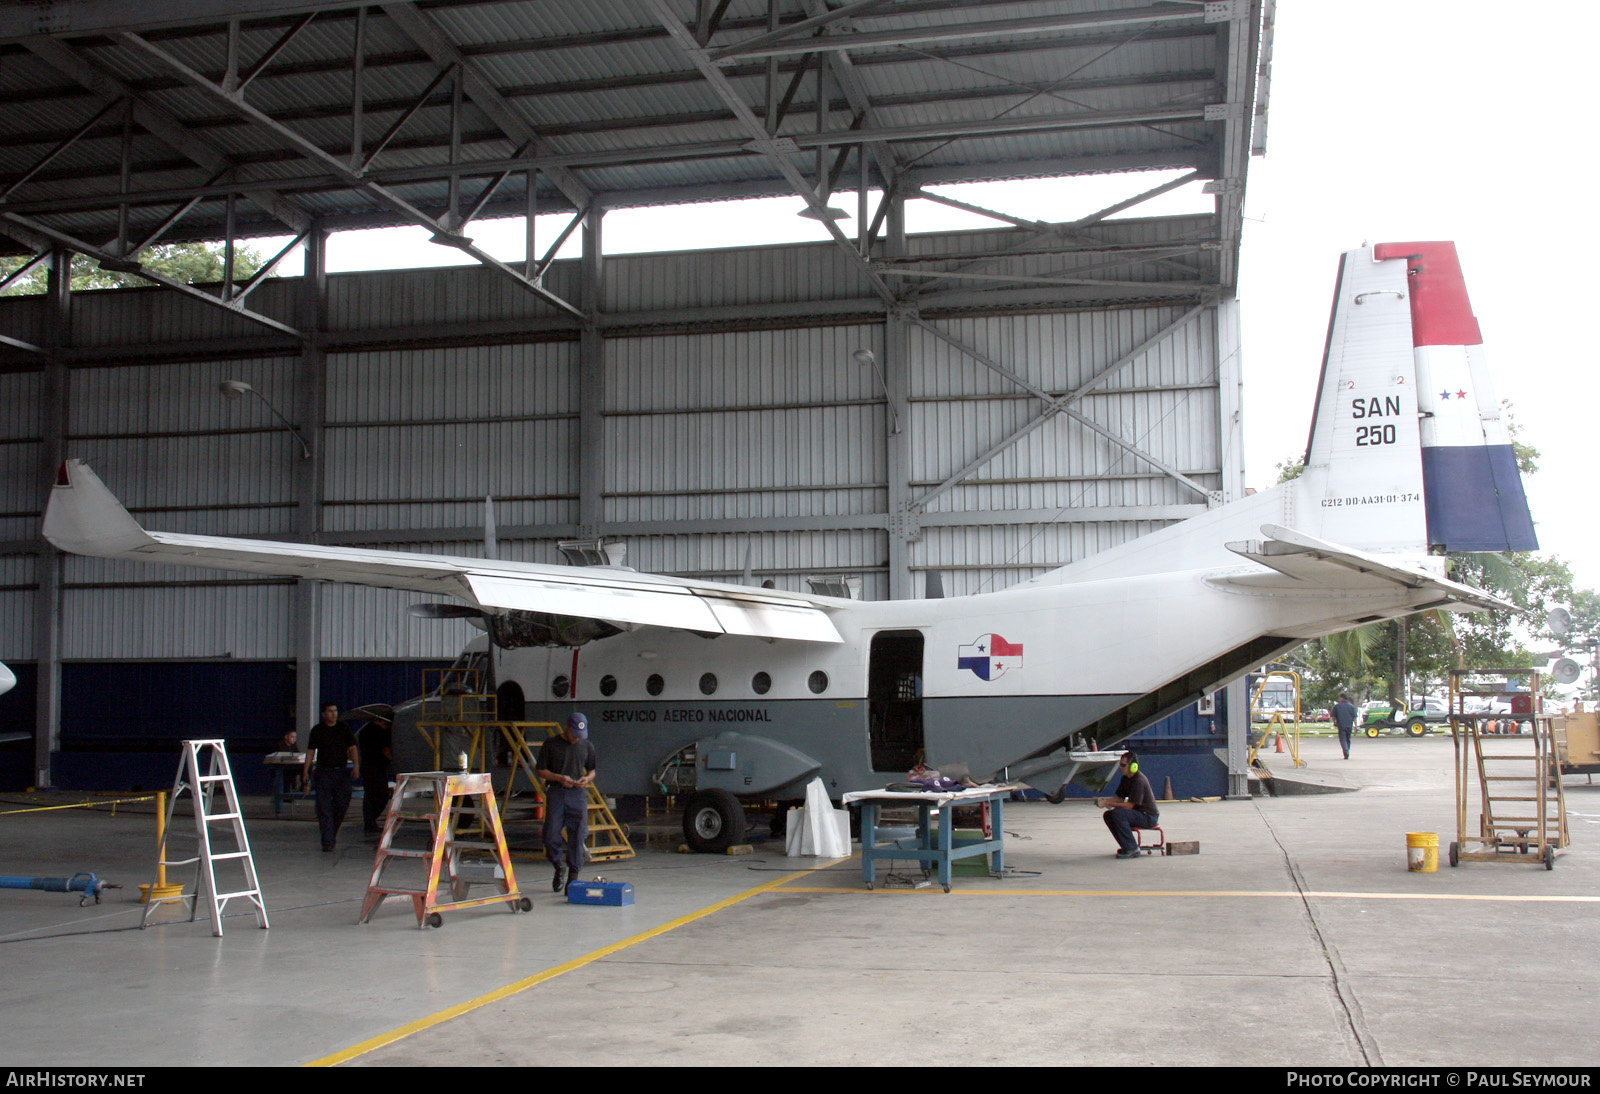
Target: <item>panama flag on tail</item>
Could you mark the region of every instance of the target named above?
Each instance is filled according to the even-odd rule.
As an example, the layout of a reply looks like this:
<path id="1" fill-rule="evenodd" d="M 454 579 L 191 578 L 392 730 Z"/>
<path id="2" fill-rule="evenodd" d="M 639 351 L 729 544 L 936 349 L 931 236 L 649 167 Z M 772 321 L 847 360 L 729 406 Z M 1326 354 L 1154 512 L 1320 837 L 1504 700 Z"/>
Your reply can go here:
<path id="1" fill-rule="evenodd" d="M 1422 464 L 1429 543 L 1453 551 L 1537 550 L 1537 540 L 1502 410 L 1492 391 L 1479 327 L 1472 311 L 1454 244 L 1449 242 L 1385 243 L 1372 248 L 1375 261 L 1403 260 L 1406 266 L 1420 416 Z"/>
<path id="2" fill-rule="evenodd" d="M 983 680 L 990 681 L 997 679 L 1009 669 L 1020 668 L 1023 662 L 1023 643 L 1009 643 L 1001 635 L 991 633 L 980 636 L 974 643 L 958 646 L 958 669 L 970 670 Z"/>

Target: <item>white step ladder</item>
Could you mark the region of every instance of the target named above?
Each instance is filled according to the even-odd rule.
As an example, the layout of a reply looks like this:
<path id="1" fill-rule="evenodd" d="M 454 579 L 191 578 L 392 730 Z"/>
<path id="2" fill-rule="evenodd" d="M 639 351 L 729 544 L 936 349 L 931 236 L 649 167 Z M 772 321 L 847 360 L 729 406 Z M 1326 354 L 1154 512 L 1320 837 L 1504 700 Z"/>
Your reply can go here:
<path id="1" fill-rule="evenodd" d="M 196 918 L 201 899 L 208 903 L 214 936 L 222 937 L 222 910 L 230 899 L 247 898 L 253 907 L 260 928 L 267 929 L 269 924 L 223 739 L 182 741 L 183 753 L 170 797 L 158 853 L 157 876 L 163 868 L 196 864 L 194 892 L 156 898 L 154 884 L 140 924 L 142 930 L 158 904 L 180 901 L 190 902 L 190 922 Z M 193 802 L 197 847 L 195 857 L 168 859 L 168 845 L 173 832 L 173 817 L 180 798 L 187 790 Z M 216 864 L 235 861 L 241 866 L 245 888 L 219 894 L 216 881 Z M 233 850 L 214 851 L 212 825 L 231 824 Z M 218 812 L 217 791 L 222 791 Z"/>

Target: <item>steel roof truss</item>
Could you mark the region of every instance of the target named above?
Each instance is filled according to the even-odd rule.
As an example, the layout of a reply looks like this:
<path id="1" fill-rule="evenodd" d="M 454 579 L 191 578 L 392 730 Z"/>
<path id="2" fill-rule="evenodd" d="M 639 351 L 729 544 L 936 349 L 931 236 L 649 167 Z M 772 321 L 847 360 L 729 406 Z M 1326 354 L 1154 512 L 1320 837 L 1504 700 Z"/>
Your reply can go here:
<path id="1" fill-rule="evenodd" d="M 763 154 L 782 175 L 792 188 L 817 215 L 819 221 L 842 249 L 854 259 L 859 269 L 874 291 L 887 304 L 892 306 L 897 302 L 894 294 L 828 214 L 826 203 L 792 162 L 783 148 L 799 143 L 770 139 L 764 125 L 696 41 L 666 0 L 645 0 L 669 34 L 700 71 L 710 89 L 734 115 L 750 138 L 750 148 Z"/>
<path id="2" fill-rule="evenodd" d="M 306 157 L 332 170 L 347 182 L 364 191 L 408 220 L 431 231 L 433 242 L 454 247 L 577 318 L 582 318 L 582 311 L 537 283 L 529 281 L 509 266 L 480 249 L 469 239 L 454 233 L 442 223 L 382 186 L 363 177 L 338 158 L 328 153 L 318 145 L 246 102 L 241 96 L 229 93 L 202 74 L 147 40 L 132 34 L 120 34 L 118 40 L 157 59 L 196 88 L 205 92 L 256 124 L 286 140 Z"/>
<path id="3" fill-rule="evenodd" d="M 756 140 L 729 139 L 589 152 L 551 153 L 542 155 L 480 160 L 453 166 L 445 164 L 372 171 L 362 179 L 384 185 L 433 181 L 455 175 L 489 175 L 503 170 L 536 167 L 546 174 L 568 167 L 598 167 L 740 155 L 774 142 L 765 132 Z M 783 149 L 808 151 L 819 144 L 852 145 L 888 141 L 994 136 L 1033 131 L 1136 124 L 1149 118 L 1151 112 L 1110 114 L 1075 113 L 1018 120 L 997 120 L 924 125 L 915 127 L 842 129 L 823 135 L 800 133 L 782 138 Z M 354 174 L 347 164 L 339 163 L 333 173 L 277 179 L 273 184 L 284 189 L 312 189 L 349 185 Z M 233 184 L 221 187 L 211 184 L 162 188 L 131 195 L 142 201 L 167 201 L 197 195 L 211 196 L 242 187 Z M 30 214 L 78 211 L 103 207 L 103 198 L 86 197 L 19 203 Z M 1165 120 L 1199 120 L 1203 113 L 1199 108 L 1164 109 Z M 315 159 L 328 167 L 336 162 L 318 147 Z M 245 183 L 245 195 L 257 200 L 256 193 Z M 1164 191 L 1182 183 L 1174 182 L 1156 189 Z"/>
<path id="4" fill-rule="evenodd" d="M 92 258 L 106 268 L 133 274 L 145 280 L 160 284 L 213 307 L 217 307 L 251 321 L 297 338 L 302 336 L 298 330 L 273 318 L 246 309 L 238 301 L 226 300 L 147 268 L 126 256 L 117 255 L 52 228 L 28 220 L 15 214 L 0 211 L 0 222 L 12 224 L 42 235 L 67 248 Z"/>
<path id="5" fill-rule="evenodd" d="M 575 230 L 580 227 L 591 211 L 591 207 L 586 206 L 576 212 L 549 247 L 533 269 L 528 274 L 529 279 L 535 282 L 540 281 L 556 257 L 558 251 Z M 530 233 L 528 253 L 530 260 L 533 250 L 531 245 L 532 237 Z"/>
<path id="6" fill-rule="evenodd" d="M 125 103 L 125 98 L 120 96 L 111 99 L 97 112 L 73 133 L 56 144 L 0 193 L 0 203 L 26 183 L 64 151 L 84 136 L 90 129 L 114 110 Z"/>
<path id="7" fill-rule="evenodd" d="M 1044 240 L 1061 239 L 1097 244 L 1101 241 L 1082 234 L 1081 229 L 1091 226 L 1115 214 L 1185 185 L 1201 177 L 1199 171 L 1192 171 L 1071 222 L 1056 224 L 1037 224 L 1037 234 L 1018 241 L 1010 250 L 1025 255 L 1032 246 Z M 989 269 L 1006 260 L 1002 257 L 991 257 L 957 267 L 945 273 L 949 276 Z M 918 195 L 962 208 L 961 203 L 919 190 Z M 973 206 L 972 211 L 1007 221 L 1012 218 Z M 1192 268 L 1183 266 L 1183 272 L 1191 274 L 1197 272 Z M 1015 220 L 1019 227 L 1034 227 Z"/>
<path id="8" fill-rule="evenodd" d="M 998 274 L 967 272 L 952 273 L 941 271 L 889 266 L 875 262 L 873 268 L 901 276 L 928 278 L 955 277 L 964 280 L 993 281 L 1007 283 L 1029 283 L 1083 286 L 1105 286 L 1147 291 L 1173 291 L 1190 294 L 1205 286 L 1199 282 L 1155 281 L 1137 281 L 1107 278 L 1090 278 L 1077 275 L 1084 271 L 1076 270 L 1039 274 Z M 919 304 L 936 299 L 943 293 L 916 299 Z M 1103 263 L 1102 266 L 1124 265 L 1127 263 Z"/>
<path id="9" fill-rule="evenodd" d="M 804 36 L 807 42 L 821 35 L 830 24 L 856 16 L 884 6 L 889 0 L 858 0 L 835 9 L 825 9 L 809 18 L 780 29 L 770 30 L 766 33 L 733 45 L 710 51 L 709 58 L 718 63 L 770 45 L 787 45 Z M 763 55 L 768 56 L 805 51 L 803 46 L 799 49 L 785 49 Z M 709 39 L 701 39 L 702 47 Z"/>
<path id="10" fill-rule="evenodd" d="M 241 301 L 259 286 L 283 260 L 292 249 L 304 242 L 310 234 L 308 230 L 293 237 L 271 258 L 262 264 L 258 270 L 241 286 L 234 287 L 230 298 L 236 302 Z M 225 286 L 233 286 L 231 279 L 225 279 Z"/>
<path id="11" fill-rule="evenodd" d="M 408 2 L 384 4 L 383 10 L 402 32 L 442 67 L 456 65 L 464 76 L 464 92 L 515 145 L 522 144 L 537 149 L 540 135 L 506 100 L 487 78 L 482 76 L 474 62 L 444 32 L 432 19 Z M 577 207 L 592 203 L 593 192 L 568 170 L 556 165 L 543 166 L 544 173 Z"/>
<path id="12" fill-rule="evenodd" d="M 703 48 L 715 34 L 732 0 L 719 0 L 713 8 L 710 0 L 696 0 L 697 11 L 695 33 L 696 39 Z M 769 0 L 769 11 L 773 10 L 774 4 Z"/>
<path id="13" fill-rule="evenodd" d="M 453 75 L 455 70 L 451 67 L 446 67 L 438 72 L 429 84 L 398 117 L 379 139 L 371 151 L 366 153 L 357 165 L 352 157 L 353 170 L 359 174 L 364 174 L 377 158 L 411 118 L 426 104 L 433 93 L 444 81 Z"/>
<path id="14" fill-rule="evenodd" d="M 121 98 L 133 101 L 136 120 L 142 128 L 196 164 L 216 175 L 232 165 L 226 154 L 193 135 L 183 122 L 150 103 L 116 77 L 94 66 L 73 50 L 53 38 L 36 36 L 21 40 L 21 44 L 42 61 L 94 93 L 113 99 Z M 271 188 L 257 187 L 245 191 L 247 197 L 275 218 L 296 231 L 306 230 L 310 224 L 309 215 Z"/>
<path id="15" fill-rule="evenodd" d="M 475 220 L 493 196 L 512 173 L 514 169 L 508 167 L 497 174 L 485 184 L 474 203 L 460 218 L 460 227 Z M 517 151 L 519 155 L 528 149 L 526 145 Z M 461 176 L 453 174 L 452 178 L 458 181 Z M 530 172 L 530 185 L 534 183 Z"/>
<path id="16" fill-rule="evenodd" d="M 230 19 L 228 23 L 227 48 L 227 67 L 223 85 L 230 91 L 241 93 L 316 16 L 316 11 L 305 15 L 295 23 L 241 76 L 237 74 L 237 44 L 240 22 L 238 18 Z"/>
<path id="17" fill-rule="evenodd" d="M 1121 11 L 1077 13 L 906 28 L 884 31 L 859 31 L 846 35 L 812 35 L 796 41 L 793 31 L 815 20 L 808 20 L 777 32 L 780 39 L 758 44 L 770 35 L 711 51 L 710 57 L 717 65 L 735 59 L 749 59 L 811 51 L 846 50 L 907 46 L 914 43 L 958 41 L 979 38 L 1078 30 L 1130 24 L 1201 20 L 1205 12 L 1197 5 L 1174 3 Z M 863 4 L 836 9 L 834 13 L 856 14 L 851 8 L 879 5 Z M 983 3 L 969 5 L 974 10 L 981 10 Z"/>
<path id="18" fill-rule="evenodd" d="M 26 275 L 41 262 L 48 258 L 49 252 L 45 250 L 35 255 L 9 274 L 0 279 L 0 291 L 4 290 L 8 285 Z"/>

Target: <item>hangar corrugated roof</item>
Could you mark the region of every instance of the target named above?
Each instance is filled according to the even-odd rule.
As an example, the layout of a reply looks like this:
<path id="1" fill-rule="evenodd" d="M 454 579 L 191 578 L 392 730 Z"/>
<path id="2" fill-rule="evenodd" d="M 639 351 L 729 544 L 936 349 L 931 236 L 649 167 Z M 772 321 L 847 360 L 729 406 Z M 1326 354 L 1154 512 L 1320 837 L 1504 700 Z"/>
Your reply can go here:
<path id="1" fill-rule="evenodd" d="M 792 193 L 816 195 L 820 168 L 840 190 L 855 187 L 862 154 L 870 162 L 870 185 L 912 194 L 921 184 L 1168 167 L 1186 168 L 1216 183 L 1222 284 L 1231 287 L 1245 171 L 1264 105 L 1258 102 L 1263 0 L 859 0 L 843 4 L 804 0 L 443 0 L 365 5 L 343 0 L 193 0 L 177 6 L 122 0 L 0 0 L 0 236 L 11 253 L 60 243 L 119 256 L 164 228 L 163 239 L 221 238 L 232 194 L 237 235 L 292 234 L 317 221 L 330 229 L 410 222 L 457 232 L 462 213 L 521 215 L 532 168 L 540 211 Z"/>

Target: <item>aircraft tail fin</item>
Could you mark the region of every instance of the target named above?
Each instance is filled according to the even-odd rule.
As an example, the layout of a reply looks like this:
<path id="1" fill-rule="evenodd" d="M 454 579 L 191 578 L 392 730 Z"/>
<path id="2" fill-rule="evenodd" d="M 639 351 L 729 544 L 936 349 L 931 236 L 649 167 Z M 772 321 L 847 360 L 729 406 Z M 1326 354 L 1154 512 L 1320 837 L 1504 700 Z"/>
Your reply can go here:
<path id="1" fill-rule="evenodd" d="M 1387 552 L 1536 550 L 1537 541 L 1507 428 L 1490 380 L 1478 325 L 1472 313 L 1455 247 L 1449 242 L 1384 243 L 1344 255 L 1306 460 L 1307 502 L 1320 507 L 1319 535 L 1334 541 Z"/>

